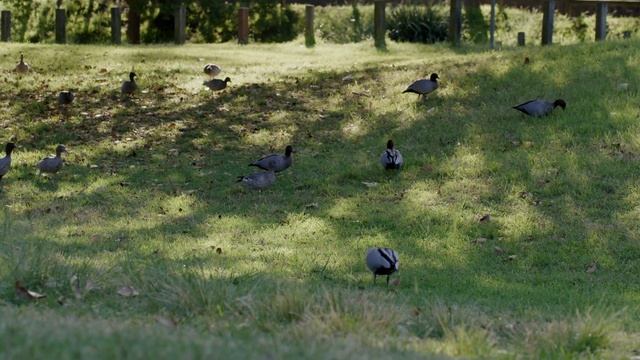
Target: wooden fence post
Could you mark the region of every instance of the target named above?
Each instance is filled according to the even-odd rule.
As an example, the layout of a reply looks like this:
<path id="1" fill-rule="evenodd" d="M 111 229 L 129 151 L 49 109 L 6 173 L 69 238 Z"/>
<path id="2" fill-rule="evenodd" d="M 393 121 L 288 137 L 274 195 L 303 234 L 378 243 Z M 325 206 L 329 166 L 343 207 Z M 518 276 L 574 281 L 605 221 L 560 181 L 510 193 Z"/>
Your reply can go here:
<path id="1" fill-rule="evenodd" d="M 543 17 L 542 40 L 542 45 L 551 45 L 553 41 L 554 14 L 555 10 L 555 0 L 545 0 L 543 12 Z"/>
<path id="2" fill-rule="evenodd" d="M 526 37 L 525 32 L 518 32 L 517 36 L 517 40 L 518 46 L 525 46 L 526 41 L 525 38 Z"/>
<path id="3" fill-rule="evenodd" d="M 386 38 L 385 16 L 386 0 L 375 0 L 374 5 L 374 31 L 375 47 L 383 50 L 386 46 Z"/>
<path id="4" fill-rule="evenodd" d="M 176 10 L 174 18 L 175 42 L 177 44 L 181 45 L 185 43 L 186 39 L 186 5 L 182 2 Z"/>
<path id="5" fill-rule="evenodd" d="M 238 14 L 239 18 L 238 41 L 241 44 L 248 44 L 249 36 L 249 8 L 245 7 L 240 7 Z"/>
<path id="6" fill-rule="evenodd" d="M 66 10 L 61 8 L 56 9 L 55 24 L 55 42 L 58 44 L 66 44 Z"/>
<path id="7" fill-rule="evenodd" d="M 491 4 L 490 23 L 490 49 L 494 49 L 495 47 L 495 41 L 496 19 L 496 0 L 491 0 Z"/>
<path id="8" fill-rule="evenodd" d="M 449 32 L 450 40 L 453 46 L 461 46 L 462 17 L 462 0 L 450 0 L 450 11 L 449 28 Z"/>
<path id="9" fill-rule="evenodd" d="M 596 41 L 602 41 L 606 39 L 607 33 L 607 20 L 608 4 L 603 2 L 596 3 L 596 32 L 595 37 Z"/>
<path id="10" fill-rule="evenodd" d="M 316 43 L 315 39 L 314 20 L 314 12 L 315 8 L 314 5 L 309 5 L 309 4 L 305 6 L 305 45 L 308 47 L 313 47 Z"/>
<path id="11" fill-rule="evenodd" d="M 121 43 L 121 7 L 111 7 L 111 39 L 113 44 L 120 45 Z"/>
<path id="12" fill-rule="evenodd" d="M 0 40 L 4 42 L 6 42 L 10 41 L 11 37 L 11 12 L 7 10 L 3 10 L 1 13 L 0 18 Z"/>
<path id="13" fill-rule="evenodd" d="M 127 19 L 127 39 L 130 44 L 140 44 L 140 28 L 141 16 L 139 11 L 130 7 L 128 12 Z"/>

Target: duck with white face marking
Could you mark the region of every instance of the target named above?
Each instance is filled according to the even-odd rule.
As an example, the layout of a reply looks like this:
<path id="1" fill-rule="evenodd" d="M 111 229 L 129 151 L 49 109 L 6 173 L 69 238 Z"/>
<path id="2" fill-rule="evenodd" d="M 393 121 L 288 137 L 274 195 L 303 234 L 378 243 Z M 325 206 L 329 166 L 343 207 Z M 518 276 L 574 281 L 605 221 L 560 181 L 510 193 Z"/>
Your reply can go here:
<path id="1" fill-rule="evenodd" d="M 227 87 L 227 83 L 231 82 L 231 78 L 227 77 L 223 80 L 218 79 L 214 79 L 207 81 L 203 81 L 203 85 L 209 88 L 210 90 L 215 91 L 219 91 L 223 90 Z"/>
<path id="2" fill-rule="evenodd" d="M 566 102 L 562 99 L 558 99 L 552 102 L 550 101 L 539 99 L 534 99 L 513 107 L 513 108 L 527 115 L 535 117 L 541 117 L 550 115 L 556 107 L 561 107 L 564 111 L 566 107 Z"/>
<path id="3" fill-rule="evenodd" d="M 435 91 L 439 86 L 438 81 L 439 77 L 437 73 L 432 73 L 429 79 L 421 79 L 414 82 L 402 93 L 411 93 L 418 94 L 418 98 L 423 97 Z"/>
<path id="4" fill-rule="evenodd" d="M 367 268 L 373 273 L 375 282 L 378 275 L 386 275 L 387 277 L 386 281 L 388 286 L 390 275 L 398 271 L 399 263 L 398 254 L 393 250 L 389 248 L 371 248 L 367 250 L 366 261 Z"/>
<path id="5" fill-rule="evenodd" d="M 275 173 L 272 170 L 267 172 L 261 172 L 252 174 L 245 176 L 238 176 L 237 182 L 241 182 L 246 188 L 257 190 L 260 190 L 268 187 L 274 183 L 276 179 Z"/>
<path id="6" fill-rule="evenodd" d="M 255 166 L 261 169 L 268 171 L 280 172 L 285 170 L 292 165 L 292 159 L 293 147 L 290 145 L 288 145 L 285 150 L 285 154 L 274 154 L 268 155 L 248 165 L 251 166 Z"/>
<path id="7" fill-rule="evenodd" d="M 13 143 L 11 142 L 6 144 L 5 151 L 5 157 L 1 158 L 0 159 L 0 182 L 4 176 L 8 173 L 11 167 L 12 160 L 11 156 L 13 151 L 16 147 L 17 146 Z"/>
<path id="8" fill-rule="evenodd" d="M 56 155 L 47 157 L 42 160 L 37 164 L 37 168 L 39 169 L 41 173 L 46 174 L 55 174 L 63 167 L 64 161 L 62 157 L 62 153 L 66 153 L 67 151 L 65 145 L 58 145 L 56 148 Z"/>
<path id="9" fill-rule="evenodd" d="M 129 80 L 127 81 L 123 81 L 122 85 L 121 86 L 121 93 L 124 95 L 131 95 L 136 92 L 138 87 L 135 79 L 137 78 L 137 74 L 133 72 L 129 72 Z"/>
<path id="10" fill-rule="evenodd" d="M 386 150 L 381 154 L 380 161 L 383 167 L 388 170 L 393 170 L 393 169 L 397 170 L 401 168 L 404 162 L 403 157 L 399 150 L 395 149 L 394 141 L 388 139 Z"/>

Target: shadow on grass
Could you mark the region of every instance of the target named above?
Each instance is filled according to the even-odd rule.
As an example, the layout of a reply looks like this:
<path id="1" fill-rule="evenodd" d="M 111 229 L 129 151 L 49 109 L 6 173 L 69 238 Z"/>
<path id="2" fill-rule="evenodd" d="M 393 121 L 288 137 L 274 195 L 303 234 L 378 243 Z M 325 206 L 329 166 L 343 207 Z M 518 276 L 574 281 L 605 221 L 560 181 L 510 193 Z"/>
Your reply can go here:
<path id="1" fill-rule="evenodd" d="M 191 94 L 162 85 L 130 102 L 120 103 L 107 93 L 99 93 L 100 110 L 92 108 L 94 99 L 79 103 L 67 122 L 24 124 L 25 132 L 47 133 L 50 140 L 75 145 L 96 144 L 91 154 L 74 156 L 58 183 L 74 190 L 64 195 L 64 209 L 57 215 L 12 210 L 11 217 L 37 219 L 54 238 L 62 238 L 89 223 L 103 241 L 88 241 L 93 234 L 84 233 L 65 245 L 55 241 L 44 248 L 83 258 L 106 257 L 122 277 L 138 277 L 142 284 L 158 275 L 136 270 L 142 267 L 173 269 L 208 262 L 217 274 L 202 281 L 231 279 L 227 269 L 269 277 L 301 279 L 311 285 L 350 289 L 370 286 L 362 261 L 367 246 L 388 245 L 400 251 L 402 283 L 397 294 L 413 303 L 427 297 L 439 297 L 451 302 L 478 303 L 494 311 L 568 311 L 598 302 L 618 306 L 630 305 L 622 288 L 638 289 L 638 283 L 630 279 L 640 258 L 637 235 L 625 219 L 636 219 L 629 198 L 639 174 L 635 167 L 637 149 L 627 134 L 635 128 L 635 120 L 612 114 L 611 105 L 625 106 L 614 85 L 601 79 L 620 79 L 635 85 L 640 79 L 628 59 L 614 50 L 628 47 L 627 43 L 540 49 L 529 67 L 521 65 L 522 51 L 497 53 L 495 61 L 509 64 L 499 69 L 462 59 L 444 76 L 449 84 L 466 90 L 462 98 L 443 91 L 422 103 L 402 108 L 404 99 L 380 87 L 381 77 L 406 70 L 375 67 L 346 72 L 315 72 L 276 82 L 234 86 L 214 98 L 205 93 Z M 280 151 L 288 142 L 300 149 L 292 168 L 279 176 L 276 186 L 261 192 L 248 192 L 234 184 L 235 176 L 253 171 L 245 165 L 265 152 Z M 537 96 L 566 98 L 568 109 L 543 119 L 527 119 L 509 107 Z M 385 174 L 376 165 L 386 137 L 393 137 L 405 153 L 407 167 L 398 175 Z M 213 253 L 211 232 L 227 243 L 248 240 L 261 256 L 256 259 L 251 251 L 235 255 L 231 250 L 218 257 Z M 187 258 L 166 254 L 174 241 L 194 242 L 195 253 Z M 286 236 L 309 222 L 317 222 L 320 230 L 288 244 Z M 36 194 L 29 200 L 36 209 L 49 209 L 54 202 Z M 599 61 L 582 64 L 561 52 L 580 52 L 580 58 L 598 57 Z M 385 96 L 399 97 L 386 109 L 375 107 Z M 57 186 L 37 182 L 36 192 L 57 191 Z M 165 249 L 145 246 L 145 241 L 166 241 Z M 602 269 L 591 275 L 584 270 L 593 262 Z M 298 246 L 304 255 L 318 253 L 312 260 L 294 255 Z M 41 146 L 43 139 L 25 140 L 26 146 Z M 348 74 L 357 79 L 355 85 L 341 81 Z M 487 224 L 477 220 L 488 212 L 493 217 Z M 142 258 L 152 265 L 129 265 Z M 423 71 L 423 65 L 410 65 L 408 70 Z M 363 181 L 379 183 L 377 187 L 365 188 Z M 415 111 L 415 119 L 406 120 L 406 111 Z M 293 255 L 281 255 L 277 249 L 285 249 Z M 323 249 L 313 242 L 321 237 Z M 28 177 L 19 169 L 18 178 Z M 185 205 L 176 209 L 172 201 Z M 481 237 L 485 243 L 471 243 Z M 36 285 L 45 286 L 39 276 Z"/>

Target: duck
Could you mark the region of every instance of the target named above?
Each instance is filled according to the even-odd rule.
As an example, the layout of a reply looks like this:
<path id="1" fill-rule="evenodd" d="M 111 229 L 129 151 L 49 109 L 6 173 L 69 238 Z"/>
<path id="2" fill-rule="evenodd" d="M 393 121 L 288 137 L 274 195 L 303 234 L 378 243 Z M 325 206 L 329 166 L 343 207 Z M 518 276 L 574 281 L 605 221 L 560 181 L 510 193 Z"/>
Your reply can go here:
<path id="1" fill-rule="evenodd" d="M 66 153 L 67 151 L 64 145 L 61 144 L 56 147 L 56 153 L 55 157 L 50 156 L 43 159 L 37 164 L 37 166 L 41 173 L 47 173 L 54 174 L 58 172 L 62 167 L 64 162 L 62 157 L 62 153 Z"/>
<path id="2" fill-rule="evenodd" d="M 404 163 L 402 155 L 399 150 L 395 149 L 394 143 L 392 140 L 388 140 L 386 150 L 382 154 L 380 158 L 380 162 L 385 169 L 400 169 Z"/>
<path id="3" fill-rule="evenodd" d="M 11 142 L 10 142 L 6 144 L 5 151 L 6 155 L 2 158 L 0 158 L 0 180 L 8 173 L 11 167 L 11 163 L 12 161 L 11 155 L 13 151 L 16 147 L 15 143 Z"/>
<path id="4" fill-rule="evenodd" d="M 204 73 L 211 77 L 212 78 L 214 78 L 221 73 L 222 70 L 221 67 L 215 64 L 206 64 L 204 67 Z"/>
<path id="5" fill-rule="evenodd" d="M 239 176 L 237 182 L 241 182 L 245 187 L 252 189 L 263 189 L 271 185 L 275 182 L 276 178 L 274 171 L 268 171 L 266 172 L 260 172 L 245 176 Z"/>
<path id="6" fill-rule="evenodd" d="M 231 80 L 228 76 L 224 80 L 216 79 L 212 79 L 208 81 L 203 81 L 203 85 L 214 91 L 219 91 L 223 90 L 227 87 L 227 83 L 232 81 Z"/>
<path id="7" fill-rule="evenodd" d="M 24 56 L 21 52 L 20 56 L 20 60 L 18 64 L 16 65 L 15 70 L 16 72 L 21 73 L 26 73 L 30 71 L 31 69 L 30 65 L 24 62 Z"/>
<path id="8" fill-rule="evenodd" d="M 564 111 L 566 107 L 566 102 L 562 99 L 558 99 L 552 102 L 550 101 L 539 99 L 534 99 L 513 107 L 515 109 L 522 112 L 527 115 L 535 117 L 541 117 L 546 116 L 551 114 L 556 107 L 561 107 Z"/>
<path id="9" fill-rule="evenodd" d="M 399 260 L 398 255 L 393 249 L 376 247 L 377 248 L 368 248 L 366 256 L 366 266 L 374 274 L 374 284 L 378 275 L 387 275 L 387 286 L 389 283 L 389 279 L 390 275 L 398 271 Z"/>
<path id="10" fill-rule="evenodd" d="M 74 93 L 70 91 L 61 91 L 58 95 L 58 104 L 61 105 L 68 105 L 72 103 L 75 97 Z"/>
<path id="11" fill-rule="evenodd" d="M 419 95 L 419 97 L 427 95 L 435 91 L 438 87 L 438 81 L 439 77 L 437 73 L 432 73 L 429 79 L 422 79 L 414 81 L 403 93 L 414 93 Z"/>
<path id="12" fill-rule="evenodd" d="M 251 166 L 255 166 L 261 169 L 268 171 L 273 171 L 277 173 L 285 170 L 292 165 L 292 159 L 293 147 L 290 145 L 286 146 L 284 155 L 282 154 L 274 154 L 268 155 L 248 165 Z"/>
<path id="13" fill-rule="evenodd" d="M 137 85 L 135 79 L 137 76 L 137 74 L 133 72 L 129 72 L 129 80 L 122 83 L 121 90 L 122 94 L 129 95 L 133 94 L 137 89 Z"/>

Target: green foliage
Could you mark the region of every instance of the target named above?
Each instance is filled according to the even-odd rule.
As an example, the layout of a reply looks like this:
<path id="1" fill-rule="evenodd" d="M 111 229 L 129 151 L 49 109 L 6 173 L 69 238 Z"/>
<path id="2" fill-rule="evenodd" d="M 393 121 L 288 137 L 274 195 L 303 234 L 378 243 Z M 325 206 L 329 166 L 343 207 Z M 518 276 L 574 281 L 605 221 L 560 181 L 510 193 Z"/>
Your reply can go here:
<path id="1" fill-rule="evenodd" d="M 488 23 L 485 19 L 479 6 L 467 5 L 465 9 L 463 17 L 464 19 L 464 23 L 463 30 L 465 38 L 475 43 L 486 43 L 488 40 L 488 33 L 489 27 Z"/>
<path id="2" fill-rule="evenodd" d="M 287 5 L 278 4 L 274 4 L 272 0 L 256 0 L 251 9 L 251 22 L 250 31 L 255 41 L 262 42 L 283 42 L 293 40 L 298 34 L 298 29 L 297 24 L 301 17 Z"/>
<path id="3" fill-rule="evenodd" d="M 327 42 L 338 43 L 343 43 L 358 42 L 370 38 L 373 33 L 373 6 L 360 6 L 354 1 L 350 7 L 340 6 L 316 7 L 316 28 L 320 38 Z"/>
<path id="4" fill-rule="evenodd" d="M 444 16 L 435 11 L 431 7 L 419 6 L 400 6 L 392 10 L 388 20 L 388 24 L 389 36 L 392 40 L 397 41 L 432 43 L 443 41 L 447 39 L 448 23 Z"/>
<path id="5" fill-rule="evenodd" d="M 582 12 L 579 16 L 573 18 L 572 21 L 571 29 L 579 40 L 580 42 L 584 42 L 586 40 L 587 36 L 588 26 L 585 20 L 585 16 Z"/>

